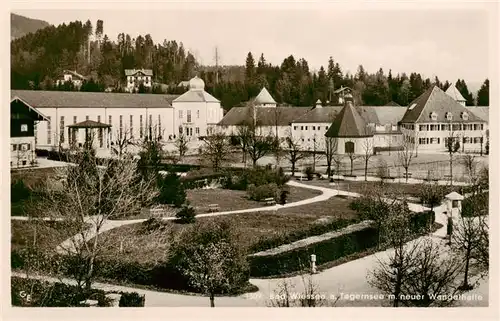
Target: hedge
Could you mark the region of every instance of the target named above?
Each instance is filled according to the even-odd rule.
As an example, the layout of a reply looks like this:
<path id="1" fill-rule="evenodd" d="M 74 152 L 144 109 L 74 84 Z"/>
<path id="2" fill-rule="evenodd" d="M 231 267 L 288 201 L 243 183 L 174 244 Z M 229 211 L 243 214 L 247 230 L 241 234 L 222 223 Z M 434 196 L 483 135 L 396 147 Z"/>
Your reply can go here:
<path id="1" fill-rule="evenodd" d="M 140 295 L 136 292 L 128 293 L 130 292 L 120 292 L 121 295 L 119 303 L 119 307 L 144 307 L 145 303 L 145 297 L 144 295 Z"/>
<path id="2" fill-rule="evenodd" d="M 354 232 L 303 247 L 274 255 L 264 256 L 249 256 L 250 275 L 253 277 L 260 277 L 275 276 L 302 270 L 309 266 L 310 258 L 311 254 L 315 254 L 317 259 L 316 264 L 320 265 L 346 256 L 361 251 L 377 246 L 378 239 L 377 234 L 377 229 L 373 227 L 370 227 Z"/>
<path id="3" fill-rule="evenodd" d="M 198 170 L 202 167 L 200 165 L 186 164 L 168 164 L 162 163 L 160 166 L 162 170 L 170 172 L 174 172 L 178 173 L 180 172 L 184 173 L 188 172 L 192 170 Z"/>
<path id="4" fill-rule="evenodd" d="M 51 283 L 46 281 L 16 277 L 11 277 L 11 298 L 13 306 L 32 307 L 80 307 L 85 306 L 79 302 L 89 299 L 97 300 L 100 307 L 105 307 L 110 306 L 110 302 L 105 296 L 106 292 L 96 289 L 92 289 L 89 291 L 81 291 L 75 286 L 62 283 Z M 26 294 L 30 295 L 29 300 L 26 300 Z"/>

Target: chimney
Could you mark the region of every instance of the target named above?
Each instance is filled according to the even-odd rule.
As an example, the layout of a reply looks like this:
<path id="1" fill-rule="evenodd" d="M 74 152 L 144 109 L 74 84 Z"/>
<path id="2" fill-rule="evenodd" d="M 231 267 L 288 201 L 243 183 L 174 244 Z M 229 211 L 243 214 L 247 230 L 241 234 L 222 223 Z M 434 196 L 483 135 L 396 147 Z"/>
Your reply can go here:
<path id="1" fill-rule="evenodd" d="M 347 92 L 344 96 L 344 105 L 346 106 L 351 105 L 349 106 L 354 106 L 354 100 L 352 94 L 349 92 Z"/>

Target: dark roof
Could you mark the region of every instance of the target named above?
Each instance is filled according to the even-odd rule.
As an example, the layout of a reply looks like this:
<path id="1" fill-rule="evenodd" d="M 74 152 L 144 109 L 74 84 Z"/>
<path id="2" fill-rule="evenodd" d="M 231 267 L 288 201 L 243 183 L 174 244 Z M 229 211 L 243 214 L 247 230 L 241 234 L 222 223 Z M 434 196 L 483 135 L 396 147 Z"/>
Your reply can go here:
<path id="1" fill-rule="evenodd" d="M 478 117 L 487 122 L 489 121 L 489 107 L 479 106 L 471 106 L 465 108 L 468 110 Z"/>
<path id="2" fill-rule="evenodd" d="M 373 136 L 372 131 L 368 128 L 366 123 L 352 103 L 348 102 L 344 108 L 340 112 L 331 125 L 328 130 L 325 134 L 326 137 L 366 137 Z"/>
<path id="3" fill-rule="evenodd" d="M 111 108 L 133 108 L 137 107 L 158 108 L 167 108 L 172 107 L 172 102 L 178 95 L 142 94 L 120 93 L 87 92 L 69 91 L 41 91 L 19 90 L 11 90 L 11 97 L 19 97 L 33 106 L 38 108 L 42 107 L 75 108 L 102 108 L 106 107 Z"/>
<path id="4" fill-rule="evenodd" d="M 310 109 L 308 112 L 293 121 L 295 123 L 315 123 L 332 122 L 342 109 L 342 106 L 331 106 L 327 107 L 318 107 Z"/>
<path id="5" fill-rule="evenodd" d="M 435 85 L 429 89 L 410 103 L 401 121 L 403 123 L 408 123 L 439 122 L 437 123 L 448 122 L 445 115 L 450 112 L 453 116 L 452 121 L 471 122 L 483 122 L 483 120 L 472 113 L 468 112 L 469 117 L 467 121 L 461 118 L 462 112 L 466 112 L 469 110 L 456 101 L 437 86 Z M 435 112 L 437 116 L 436 120 L 432 120 L 429 115 L 433 112 Z"/>
<path id="6" fill-rule="evenodd" d="M 400 107 L 402 106 L 397 103 L 393 101 L 392 101 L 388 103 L 383 106 L 389 106 Z"/>
<path id="7" fill-rule="evenodd" d="M 75 124 L 69 125 L 66 127 L 73 128 L 108 128 L 113 127 L 109 124 L 106 124 L 104 123 L 91 120 L 86 120 Z"/>
<path id="8" fill-rule="evenodd" d="M 25 115 L 22 117 L 28 117 L 34 120 L 44 121 L 48 121 L 48 118 L 28 103 L 22 99 L 16 96 L 11 99 L 11 116 L 12 118 L 12 114 L 20 114 Z"/>
<path id="9" fill-rule="evenodd" d="M 87 78 L 84 76 L 80 74 L 75 71 L 68 70 L 64 70 L 63 72 L 63 76 L 65 74 L 71 74 L 73 76 L 78 78 L 82 80 L 86 80 Z"/>
<path id="10" fill-rule="evenodd" d="M 276 122 L 278 126 L 287 126 L 294 120 L 300 117 L 309 111 L 311 107 L 255 107 L 257 120 L 260 126 L 276 126 Z M 222 126 L 235 126 L 240 125 L 249 119 L 249 115 L 250 109 L 247 107 L 232 107 L 218 124 Z"/>

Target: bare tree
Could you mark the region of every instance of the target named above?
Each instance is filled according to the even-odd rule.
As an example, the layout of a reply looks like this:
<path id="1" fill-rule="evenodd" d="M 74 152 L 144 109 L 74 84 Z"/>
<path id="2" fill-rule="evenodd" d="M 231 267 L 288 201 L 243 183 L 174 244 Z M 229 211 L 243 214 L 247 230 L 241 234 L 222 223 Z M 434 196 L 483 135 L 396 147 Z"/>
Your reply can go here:
<path id="1" fill-rule="evenodd" d="M 188 144 L 188 140 L 186 135 L 182 133 L 183 134 L 179 134 L 174 144 L 177 149 L 180 158 L 184 157 L 188 151 L 189 149 Z"/>
<path id="2" fill-rule="evenodd" d="M 354 162 L 357 158 L 358 160 L 358 155 L 356 155 L 354 150 L 350 150 L 346 152 L 346 153 L 350 161 L 350 173 L 351 177 L 353 174 L 353 170 Z"/>
<path id="3" fill-rule="evenodd" d="M 344 156 L 340 154 L 334 154 L 334 156 L 332 158 L 335 165 L 335 169 L 336 175 L 340 175 L 340 174 L 342 171 L 343 164 L 343 160 Z"/>
<path id="4" fill-rule="evenodd" d="M 223 131 L 219 132 L 214 132 L 206 136 L 204 140 L 204 144 L 202 148 L 201 159 L 203 161 L 208 161 L 212 167 L 214 171 L 219 171 L 224 162 L 228 160 L 231 151 L 231 147 L 229 143 L 228 138 Z"/>
<path id="5" fill-rule="evenodd" d="M 338 139 L 334 138 L 325 137 L 325 155 L 327 166 L 327 172 L 328 178 L 331 178 L 332 166 L 334 162 L 334 158 L 338 151 Z"/>
<path id="6" fill-rule="evenodd" d="M 381 184 L 383 184 L 385 178 L 389 177 L 389 169 L 387 163 L 384 159 L 382 159 L 382 158 L 378 160 L 377 169 L 377 175 L 380 179 Z"/>
<path id="7" fill-rule="evenodd" d="M 313 164 L 312 168 L 313 172 L 316 172 L 316 162 L 321 159 L 323 155 L 319 153 L 318 154 L 319 144 L 319 140 L 315 134 L 312 142 L 313 142 L 311 152 L 312 152 Z"/>
<path id="8" fill-rule="evenodd" d="M 399 165 L 400 165 L 404 168 L 405 172 L 406 183 L 407 181 L 408 183 L 408 176 L 409 168 L 413 159 L 414 155 L 414 147 L 408 135 L 403 135 L 402 147 L 398 152 L 398 159 Z"/>
<path id="9" fill-rule="evenodd" d="M 469 276 L 471 264 L 474 258 L 474 254 L 477 250 L 481 243 L 482 232 L 479 224 L 475 222 L 474 217 L 467 217 L 461 216 L 458 223 L 455 227 L 451 236 L 452 244 L 452 248 L 457 254 L 461 255 L 465 266 L 464 271 L 464 279 L 461 288 L 465 290 L 469 290 L 473 287 L 469 283 Z"/>
<path id="10" fill-rule="evenodd" d="M 282 109 L 278 107 L 274 107 L 274 127 L 275 127 L 273 151 L 275 156 L 276 162 L 276 166 L 278 167 L 279 166 L 281 157 L 283 153 L 282 146 L 281 147 L 282 140 L 280 137 L 279 132 L 279 128 L 282 124 Z"/>
<path id="11" fill-rule="evenodd" d="M 104 160 L 99 165 L 94 151 L 87 148 L 73 157 L 72 162 L 77 166 L 69 166 L 57 169 L 58 175 L 48 183 L 52 187 L 43 194 L 43 199 L 39 202 L 40 209 L 54 216 L 60 219 L 77 230 L 76 235 L 56 248 L 56 253 L 67 256 L 70 263 L 70 271 L 76 279 L 80 279 L 86 288 L 90 288 L 94 275 L 95 263 L 105 245 L 99 234 L 104 228 L 108 220 L 113 218 L 136 214 L 144 204 L 151 204 L 158 193 L 155 180 L 144 180 L 137 171 L 137 162 L 131 157 L 125 157 L 119 160 Z"/>
<path id="12" fill-rule="evenodd" d="M 368 166 L 370 160 L 373 155 L 373 149 L 374 145 L 373 143 L 373 139 L 367 138 L 366 138 L 363 143 L 363 153 L 362 157 L 364 161 L 364 171 L 365 181 L 367 181 Z"/>
<path id="13" fill-rule="evenodd" d="M 295 173 L 296 167 L 296 165 L 300 160 L 305 158 L 306 154 L 301 151 L 301 147 L 299 142 L 297 141 L 299 140 L 294 139 L 291 133 L 286 138 L 287 147 L 286 152 L 286 156 L 289 161 L 290 161 L 291 165 L 292 177 Z"/>
<path id="14" fill-rule="evenodd" d="M 476 156 L 473 155 L 469 153 L 467 153 L 462 156 L 461 162 L 469 179 L 470 184 L 472 185 L 476 185 L 479 178 L 476 171 L 477 167 L 477 163 Z"/>
<path id="15" fill-rule="evenodd" d="M 112 144 L 111 149 L 111 151 L 121 159 L 127 151 L 129 146 L 135 145 L 134 144 L 134 142 L 132 133 L 129 128 L 126 127 L 122 129 L 118 129 L 115 133 L 116 138 Z"/>
<path id="16" fill-rule="evenodd" d="M 462 265 L 459 259 L 455 256 L 444 253 L 441 245 L 430 238 L 428 238 L 409 246 L 411 247 L 415 246 L 415 251 L 409 252 L 414 255 L 405 262 L 408 266 L 408 276 L 403 283 L 401 289 L 402 298 L 401 303 L 406 306 L 428 307 L 435 306 L 449 306 L 453 304 L 454 300 L 454 296 L 462 292 L 458 279 L 462 271 Z"/>
<path id="17" fill-rule="evenodd" d="M 453 156 L 460 148 L 460 141 L 459 136 L 455 135 L 453 125 L 450 121 L 448 125 L 449 127 L 449 136 L 445 138 L 445 144 L 447 151 L 449 155 L 450 179 L 450 185 L 453 185 L 453 166 L 454 156 Z"/>

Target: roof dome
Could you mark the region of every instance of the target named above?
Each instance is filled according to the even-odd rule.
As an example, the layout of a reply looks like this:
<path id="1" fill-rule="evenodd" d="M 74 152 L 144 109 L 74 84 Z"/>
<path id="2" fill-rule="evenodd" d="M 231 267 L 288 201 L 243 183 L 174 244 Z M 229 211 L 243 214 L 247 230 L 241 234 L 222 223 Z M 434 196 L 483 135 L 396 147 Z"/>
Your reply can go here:
<path id="1" fill-rule="evenodd" d="M 189 83 L 189 89 L 192 90 L 204 90 L 205 84 L 203 80 L 197 76 L 196 76 L 190 80 Z"/>

